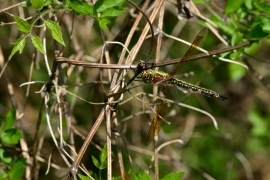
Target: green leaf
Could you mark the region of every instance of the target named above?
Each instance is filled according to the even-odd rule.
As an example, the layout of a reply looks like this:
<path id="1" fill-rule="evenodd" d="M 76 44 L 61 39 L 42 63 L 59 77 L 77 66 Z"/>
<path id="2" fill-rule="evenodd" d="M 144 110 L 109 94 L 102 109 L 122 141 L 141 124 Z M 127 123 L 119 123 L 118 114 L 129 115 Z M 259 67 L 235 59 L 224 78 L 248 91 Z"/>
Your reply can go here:
<path id="1" fill-rule="evenodd" d="M 30 0 L 31 3 L 33 8 L 39 11 L 40 10 L 43 8 L 44 4 L 44 0 Z"/>
<path id="2" fill-rule="evenodd" d="M 26 21 L 15 15 L 14 16 L 15 20 L 17 24 L 19 31 L 26 33 L 30 32 L 31 28 L 30 24 Z"/>
<path id="3" fill-rule="evenodd" d="M 228 0 L 226 6 L 225 10 L 225 14 L 230 14 L 236 11 L 240 8 L 244 1 L 245 0 Z"/>
<path id="4" fill-rule="evenodd" d="M 263 31 L 262 28 L 261 23 L 257 23 L 259 24 L 255 24 L 250 33 L 251 39 L 255 40 L 259 40 L 264 38 L 268 36 L 269 34 Z"/>
<path id="5" fill-rule="evenodd" d="M 214 22 L 217 26 L 218 24 L 218 27 L 222 29 L 226 34 L 227 32 L 227 34 L 232 36 L 233 35 L 235 31 L 235 27 L 233 25 L 224 23 L 224 21 L 220 19 L 219 19 L 216 17 L 211 17 L 210 20 Z"/>
<path id="6" fill-rule="evenodd" d="M 11 157 L 4 157 L 4 152 L 6 151 L 2 148 L 0 148 L 0 162 L 2 162 L 6 164 L 12 163 L 10 162 L 12 161 Z"/>
<path id="7" fill-rule="evenodd" d="M 260 47 L 259 43 L 255 42 L 253 43 L 249 46 L 244 48 L 244 52 L 250 55 L 255 54 L 258 50 Z"/>
<path id="8" fill-rule="evenodd" d="M 13 43 L 16 42 L 17 43 L 13 48 L 10 55 L 10 59 L 18 50 L 20 54 L 21 54 L 24 48 L 25 44 L 25 37 L 21 37 L 23 38 L 20 38 L 13 42 Z"/>
<path id="9" fill-rule="evenodd" d="M 184 176 L 184 172 L 175 172 L 171 173 L 167 175 L 163 178 L 160 180 L 179 180 Z"/>
<path id="10" fill-rule="evenodd" d="M 4 127 L 3 129 L 5 130 L 11 128 L 14 124 L 16 120 L 16 110 L 13 106 L 7 114 L 6 114 Z"/>
<path id="11" fill-rule="evenodd" d="M 101 15 L 101 17 L 115 17 L 123 13 L 127 8 L 119 8 L 113 7 L 115 8 L 109 8 L 103 11 Z"/>
<path id="12" fill-rule="evenodd" d="M 99 155 L 99 159 L 101 164 L 100 169 L 105 169 L 106 168 L 108 163 L 107 162 L 107 144 L 105 144 L 102 150 Z"/>
<path id="13" fill-rule="evenodd" d="M 124 0 L 113 0 L 115 1 L 109 0 L 99 0 L 95 3 L 94 7 L 97 12 L 102 12 L 106 9 L 118 6 L 120 6 L 126 1 Z"/>
<path id="14" fill-rule="evenodd" d="M 22 7 L 29 8 L 27 7 L 31 7 L 31 4 L 28 0 L 26 3 L 25 1 L 22 5 Z"/>
<path id="15" fill-rule="evenodd" d="M 62 37 L 61 28 L 58 24 L 53 21 L 49 20 L 45 20 L 46 27 L 49 28 L 52 34 L 54 39 L 64 46 L 65 46 L 65 44 Z"/>
<path id="16" fill-rule="evenodd" d="M 81 180 L 92 180 L 90 177 L 79 174 L 77 175 L 79 176 Z"/>
<path id="17" fill-rule="evenodd" d="M 41 41 L 39 37 L 37 36 L 32 35 L 31 38 L 33 44 L 41 53 L 45 54 L 45 52 Z"/>
<path id="18" fill-rule="evenodd" d="M 204 4 L 206 2 L 203 0 L 194 0 L 192 1 L 196 4 Z"/>
<path id="19" fill-rule="evenodd" d="M 20 130 L 19 130 L 15 128 L 10 128 L 12 129 L 8 129 L 2 132 L 1 135 L 1 139 L 4 143 L 9 144 L 17 144 L 20 139 L 22 138 L 22 134 L 21 134 Z"/>
<path id="20" fill-rule="evenodd" d="M 93 156 L 92 155 L 92 160 L 95 166 L 99 169 L 101 167 L 99 161 Z"/>
<path id="21" fill-rule="evenodd" d="M 231 42 L 233 46 L 237 45 L 238 44 L 242 41 L 243 37 L 243 34 L 239 32 L 237 32 L 233 34 L 232 38 L 232 42 Z"/>
<path id="22" fill-rule="evenodd" d="M 99 157 L 100 155 L 100 160 L 101 164 L 104 164 L 102 163 L 107 162 L 107 144 L 105 144 L 102 150 L 102 152 L 101 150 Z"/>
<path id="23" fill-rule="evenodd" d="M 250 111 L 248 115 L 248 119 L 252 124 L 253 125 L 252 130 L 252 134 L 256 136 L 262 137 L 263 136 L 267 136 L 268 134 L 268 128 L 269 128 L 266 122 L 262 116 L 256 111 L 254 110 L 255 111 Z"/>
<path id="24" fill-rule="evenodd" d="M 94 7 L 89 5 L 90 4 L 80 2 L 75 0 L 71 0 L 67 1 L 71 8 L 76 12 L 80 14 L 89 15 L 94 16 L 92 17 L 98 18 L 98 14 L 94 11 Z"/>
<path id="25" fill-rule="evenodd" d="M 130 169 L 129 169 L 128 173 L 131 177 L 132 180 L 151 180 L 151 177 L 147 174 L 143 172 L 139 169 L 137 173 L 136 174 Z"/>
<path id="26" fill-rule="evenodd" d="M 97 174 L 90 170 L 89 171 L 90 176 L 94 178 L 95 179 L 99 179 L 97 175 Z"/>
<path id="27" fill-rule="evenodd" d="M 107 24 L 111 23 L 110 22 L 108 19 L 104 18 L 99 18 L 101 19 L 97 19 L 100 27 L 104 30 L 107 30 L 108 29 Z"/>
<path id="28" fill-rule="evenodd" d="M 267 33 L 270 33 L 270 18 L 269 18 L 262 16 L 261 18 L 262 24 L 263 22 L 262 30 Z"/>
<path id="29" fill-rule="evenodd" d="M 23 41 L 21 40 L 27 38 L 24 36 L 21 37 L 12 42 L 11 44 L 16 45 L 20 43 L 20 41 Z"/>
<path id="30" fill-rule="evenodd" d="M 252 9 L 252 1 L 254 0 L 245 0 L 245 4 L 248 9 Z"/>
<path id="31" fill-rule="evenodd" d="M 264 3 L 259 2 L 255 2 L 254 4 L 259 10 L 264 11 L 269 17 L 270 15 L 270 6 Z"/>
<path id="32" fill-rule="evenodd" d="M 19 159 L 21 160 L 16 160 L 16 162 L 12 164 L 11 169 L 9 172 L 9 174 L 10 180 L 17 180 L 21 179 L 22 175 L 23 176 L 26 166 L 25 160 L 23 159 Z"/>
<path id="33" fill-rule="evenodd" d="M 45 6 L 47 6 L 51 4 L 52 2 L 52 0 L 45 0 L 44 5 Z"/>
<path id="34" fill-rule="evenodd" d="M 236 65 L 231 63 L 230 62 L 228 66 L 229 70 L 229 74 L 231 81 L 235 82 L 239 80 L 245 75 L 246 71 L 244 68 L 238 65 Z"/>

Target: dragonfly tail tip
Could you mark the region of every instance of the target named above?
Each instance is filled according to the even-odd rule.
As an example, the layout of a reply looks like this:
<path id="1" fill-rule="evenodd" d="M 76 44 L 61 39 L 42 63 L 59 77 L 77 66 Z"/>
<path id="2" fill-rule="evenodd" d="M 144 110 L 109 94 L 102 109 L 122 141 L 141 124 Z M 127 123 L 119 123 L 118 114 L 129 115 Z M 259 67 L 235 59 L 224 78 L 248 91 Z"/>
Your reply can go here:
<path id="1" fill-rule="evenodd" d="M 218 100 L 219 99 L 225 101 L 227 101 L 229 99 L 223 96 L 219 96 Z"/>

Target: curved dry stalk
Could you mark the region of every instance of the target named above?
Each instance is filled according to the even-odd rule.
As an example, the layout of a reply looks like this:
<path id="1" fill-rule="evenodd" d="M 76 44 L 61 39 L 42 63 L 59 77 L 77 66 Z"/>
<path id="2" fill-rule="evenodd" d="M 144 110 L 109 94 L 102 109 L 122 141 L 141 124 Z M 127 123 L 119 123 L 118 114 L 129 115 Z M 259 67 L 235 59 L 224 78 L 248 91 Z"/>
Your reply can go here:
<path id="1" fill-rule="evenodd" d="M 251 166 L 246 157 L 240 152 L 236 152 L 235 155 L 241 163 L 243 166 L 246 173 L 246 176 L 248 180 L 254 180 L 254 176 L 253 175 Z"/>

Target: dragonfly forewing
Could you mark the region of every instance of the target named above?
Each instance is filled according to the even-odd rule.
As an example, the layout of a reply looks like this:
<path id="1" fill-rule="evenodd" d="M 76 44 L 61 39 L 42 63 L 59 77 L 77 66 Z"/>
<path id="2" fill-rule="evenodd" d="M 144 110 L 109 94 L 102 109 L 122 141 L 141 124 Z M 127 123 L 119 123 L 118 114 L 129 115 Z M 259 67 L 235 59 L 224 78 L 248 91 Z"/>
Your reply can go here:
<path id="1" fill-rule="evenodd" d="M 164 103 L 164 101 L 160 99 L 159 98 L 156 102 L 155 109 L 153 110 L 155 110 L 151 124 L 146 137 L 146 145 L 148 145 L 152 143 L 154 139 L 156 136 L 157 137 L 160 130 L 161 125 L 162 121 L 163 121 L 161 117 L 164 113 L 164 107 L 163 109 Z"/>
<path id="2" fill-rule="evenodd" d="M 167 78 L 174 76 L 179 69 L 180 69 L 181 65 L 183 65 L 183 62 L 187 60 L 194 50 L 198 48 L 198 46 L 202 40 L 206 32 L 206 28 L 203 28 L 197 35 L 196 37 L 187 51 L 177 64 L 175 66 L 172 71 L 168 74 Z"/>

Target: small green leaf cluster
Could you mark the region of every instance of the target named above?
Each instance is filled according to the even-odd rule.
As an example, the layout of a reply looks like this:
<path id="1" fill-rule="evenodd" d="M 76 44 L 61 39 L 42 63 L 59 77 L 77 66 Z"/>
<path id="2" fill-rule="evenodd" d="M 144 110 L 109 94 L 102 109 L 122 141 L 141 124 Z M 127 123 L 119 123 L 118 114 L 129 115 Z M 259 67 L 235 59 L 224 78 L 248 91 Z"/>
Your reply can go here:
<path id="1" fill-rule="evenodd" d="M 93 155 L 92 158 L 93 162 L 96 167 L 101 170 L 106 168 L 107 166 L 107 144 L 105 144 L 101 152 L 100 153 L 99 158 L 99 162 Z"/>
<path id="2" fill-rule="evenodd" d="M 4 171 L 0 172 L 0 179 L 10 179 L 15 180 L 19 179 L 23 176 L 25 169 L 26 165 L 25 160 L 24 158 L 18 158 L 15 156 L 12 160 L 12 157 L 7 157 L 3 154 L 7 151 L 6 150 L 3 146 L 0 149 L 0 160 L 1 164 L 5 166 L 5 167 Z M 19 129 L 15 128 L 13 128 L 13 126 L 16 120 L 16 112 L 15 108 L 12 108 L 7 114 L 4 120 L 2 121 L 3 125 L 1 124 L 0 138 L 1 144 L 12 145 L 13 145 L 17 144 L 22 137 L 22 135 Z"/>
<path id="3" fill-rule="evenodd" d="M 147 173 L 143 172 L 140 169 L 136 172 L 138 173 L 134 173 L 131 169 L 128 172 L 129 176 L 130 174 L 131 179 L 136 180 L 151 180 L 151 178 Z M 179 180 L 184 176 L 184 172 L 173 172 L 167 175 L 163 178 L 160 180 Z"/>
<path id="4" fill-rule="evenodd" d="M 218 27 L 230 36 L 231 45 L 235 45 L 248 40 L 251 41 L 261 40 L 264 38 L 269 37 L 270 31 L 270 6 L 257 0 L 251 1 L 253 0 L 245 0 L 247 1 L 241 0 L 237 1 L 233 0 L 228 0 L 225 11 L 225 15 L 226 14 L 228 18 L 225 23 L 224 20 L 217 16 L 209 18 L 218 25 Z"/>
<path id="5" fill-rule="evenodd" d="M 99 179 L 101 179 L 101 170 L 106 168 L 107 166 L 107 144 L 105 144 L 102 150 L 99 155 L 99 160 L 93 156 L 92 155 L 92 160 L 94 164 L 99 170 L 100 174 L 99 175 Z M 86 176 L 80 175 L 78 176 L 83 180 L 90 180 L 90 178 Z M 98 179 L 96 175 L 92 173 L 90 174 L 96 178 L 94 179 Z"/>
<path id="6" fill-rule="evenodd" d="M 53 21 L 44 19 L 43 16 L 49 13 L 49 12 L 58 11 L 62 9 L 68 10 L 70 11 L 74 11 L 79 14 L 84 15 L 88 15 L 96 19 L 102 29 L 108 29 L 108 25 L 110 22 L 109 18 L 115 17 L 123 13 L 127 9 L 120 7 L 126 0 L 118 0 L 114 1 L 108 0 L 99 0 L 92 6 L 86 3 L 84 3 L 78 0 L 68 0 L 63 2 L 48 0 L 31 0 L 22 5 L 25 7 L 33 7 L 35 10 L 40 11 L 46 6 L 50 5 L 57 6 L 57 8 L 51 9 L 43 12 L 38 16 L 34 20 L 34 21 L 31 25 L 25 20 L 15 15 L 14 16 L 16 23 L 18 27 L 19 31 L 26 34 L 13 42 L 12 43 L 14 46 L 11 52 L 10 59 L 18 50 L 21 55 L 24 48 L 26 39 L 27 37 L 31 37 L 31 41 L 35 48 L 37 48 L 41 53 L 45 54 L 46 52 L 41 40 L 39 37 L 31 34 L 32 29 L 34 25 L 37 20 L 41 19 L 45 24 L 52 34 L 53 38 L 65 47 L 65 44 L 62 35 L 61 28 L 58 24 Z"/>
<path id="7" fill-rule="evenodd" d="M 107 26 L 110 22 L 108 18 L 110 18 L 118 16 L 123 13 L 126 9 L 126 8 L 119 7 L 126 1 L 124 0 L 114 0 L 116 1 L 108 0 L 99 0 L 92 6 L 86 3 L 76 0 L 67 0 L 67 4 L 70 6 L 71 10 L 73 10 L 77 13 L 79 14 L 92 16 L 94 18 L 98 21 L 100 27 L 105 30 L 108 29 L 108 26 Z"/>
<path id="8" fill-rule="evenodd" d="M 265 39 L 270 37 L 270 7 L 265 1 L 255 0 L 228 0 L 226 5 L 225 12 L 225 16 L 221 17 L 215 13 L 209 19 L 213 22 L 227 35 L 225 38 L 233 46 L 247 41 L 251 42 L 250 46 L 244 48 L 236 52 L 228 53 L 230 59 L 237 59 L 243 55 L 243 53 L 252 54 L 258 50 L 261 40 Z M 240 67 L 229 63 L 230 79 L 233 81 L 237 81 L 245 75 L 245 71 Z"/>
<path id="9" fill-rule="evenodd" d="M 105 144 L 102 150 L 99 155 L 99 160 L 93 156 L 92 155 L 92 160 L 94 164 L 100 171 L 101 172 L 101 170 L 106 168 L 107 166 L 107 144 Z M 143 172 L 140 170 L 136 173 L 129 169 L 128 173 L 133 180 L 151 180 L 151 178 L 148 174 Z M 179 180 L 184 176 L 184 172 L 174 172 L 165 176 L 162 180 Z M 80 175 L 78 176 L 82 179 L 80 180 L 90 180 L 90 178 L 86 176 L 82 175 Z M 122 178 L 118 177 L 115 177 L 112 179 L 116 180 L 120 180 Z M 90 174 L 92 175 L 95 177 L 96 177 L 94 174 Z M 101 173 L 100 175 L 99 179 L 101 179 Z M 96 179 L 98 178 L 94 178 Z"/>
<path id="10" fill-rule="evenodd" d="M 26 33 L 25 35 L 19 38 L 13 42 L 12 43 L 14 46 L 11 52 L 10 57 L 12 57 L 18 50 L 20 53 L 21 54 L 24 48 L 26 39 L 28 37 L 32 38 L 31 39 L 31 41 L 35 48 L 37 48 L 41 53 L 45 54 L 45 50 L 42 44 L 42 43 L 41 39 L 37 36 L 31 34 L 31 29 L 32 31 L 33 24 L 31 25 L 26 21 L 15 15 L 14 16 L 15 20 L 17 24 L 19 31 Z M 50 20 L 45 20 L 41 18 L 44 22 L 46 25 L 46 26 L 51 32 L 54 39 L 64 46 L 65 46 L 64 40 L 63 40 L 60 26 L 56 23 Z"/>

